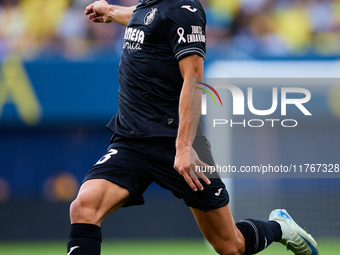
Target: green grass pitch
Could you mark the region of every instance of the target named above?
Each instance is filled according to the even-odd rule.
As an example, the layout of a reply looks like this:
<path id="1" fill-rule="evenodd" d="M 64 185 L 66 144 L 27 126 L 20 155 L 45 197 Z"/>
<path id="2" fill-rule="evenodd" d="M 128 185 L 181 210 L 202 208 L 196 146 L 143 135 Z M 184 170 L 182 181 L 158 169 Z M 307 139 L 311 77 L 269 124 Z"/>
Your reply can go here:
<path id="1" fill-rule="evenodd" d="M 102 255 L 170 255 L 210 255 L 217 254 L 202 240 L 161 241 L 155 240 L 131 241 L 112 241 L 106 240 L 102 246 Z M 0 242 L 0 255 L 59 255 L 66 254 L 66 242 Z M 340 245 L 339 240 L 317 240 L 319 245 L 320 255 L 339 255 Z M 283 246 L 275 243 L 269 247 L 264 251 L 259 254 L 264 255 L 287 255 L 294 254 L 291 252 L 287 252 Z"/>

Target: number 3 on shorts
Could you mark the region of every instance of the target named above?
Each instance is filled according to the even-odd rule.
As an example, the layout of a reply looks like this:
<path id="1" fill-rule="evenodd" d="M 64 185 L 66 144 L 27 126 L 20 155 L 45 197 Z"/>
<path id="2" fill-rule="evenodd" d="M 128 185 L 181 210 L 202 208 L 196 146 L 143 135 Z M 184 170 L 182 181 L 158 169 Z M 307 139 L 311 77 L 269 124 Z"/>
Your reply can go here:
<path id="1" fill-rule="evenodd" d="M 111 149 L 107 151 L 107 152 L 95 165 L 101 164 L 105 162 L 110 159 L 112 155 L 114 155 L 118 153 L 118 151 L 114 149 Z"/>

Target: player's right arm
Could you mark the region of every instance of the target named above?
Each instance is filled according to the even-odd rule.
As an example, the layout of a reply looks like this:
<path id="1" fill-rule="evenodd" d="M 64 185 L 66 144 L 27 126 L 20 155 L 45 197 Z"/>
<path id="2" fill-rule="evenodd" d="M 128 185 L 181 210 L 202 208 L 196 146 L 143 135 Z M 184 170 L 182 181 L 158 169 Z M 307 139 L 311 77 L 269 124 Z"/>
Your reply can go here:
<path id="1" fill-rule="evenodd" d="M 109 5 L 106 1 L 100 0 L 102 1 L 96 1 L 88 6 L 89 7 L 86 7 L 85 15 L 89 15 L 89 19 L 97 23 L 107 23 L 114 22 L 127 26 L 128 23 L 134 10 L 135 10 L 136 6 L 126 7 L 115 5 Z"/>

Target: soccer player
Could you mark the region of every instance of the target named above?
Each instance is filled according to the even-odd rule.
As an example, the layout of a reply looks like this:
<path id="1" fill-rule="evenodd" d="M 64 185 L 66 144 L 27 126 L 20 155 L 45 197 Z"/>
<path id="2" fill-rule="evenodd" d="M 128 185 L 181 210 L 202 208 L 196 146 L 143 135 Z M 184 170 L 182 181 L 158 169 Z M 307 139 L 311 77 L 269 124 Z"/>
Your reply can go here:
<path id="1" fill-rule="evenodd" d="M 76 198 L 70 206 L 71 229 L 69 234 L 68 255 L 99 255 L 102 238 L 100 224 L 106 216 L 123 206 L 139 205 L 144 203 L 143 193 L 151 183 L 155 182 L 165 189 L 171 190 L 176 197 L 181 198 L 191 210 L 203 234 L 219 254 L 230 255 L 255 254 L 264 249 L 274 241 L 280 241 L 297 255 L 318 255 L 318 250 L 314 239 L 298 226 L 284 209 L 271 212 L 269 222 L 250 219 L 243 220 L 235 224 L 230 210 L 228 193 L 220 178 L 213 176 L 206 176 L 199 172 L 190 171 L 197 166 L 213 166 L 214 162 L 210 150 L 210 145 L 203 134 L 200 121 L 201 90 L 190 83 L 191 78 L 202 78 L 206 43 L 205 31 L 206 17 L 199 0 L 140 0 L 136 6 L 126 7 L 110 5 L 105 1 L 97 1 L 87 7 L 85 13 L 93 22 L 106 23 L 114 21 L 127 27 L 124 37 L 123 50 L 119 67 L 119 111 L 107 125 L 113 132 L 110 145 L 106 153 L 88 172 Z M 101 73 L 92 74 L 94 81 Z"/>

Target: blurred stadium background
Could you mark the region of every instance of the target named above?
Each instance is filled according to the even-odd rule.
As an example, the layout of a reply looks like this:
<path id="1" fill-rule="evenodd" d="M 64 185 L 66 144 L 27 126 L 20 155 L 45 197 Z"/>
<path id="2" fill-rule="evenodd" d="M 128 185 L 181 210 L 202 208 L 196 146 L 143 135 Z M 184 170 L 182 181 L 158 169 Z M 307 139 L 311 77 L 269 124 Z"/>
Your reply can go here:
<path id="1" fill-rule="evenodd" d="M 40 242 L 44 240 L 66 240 L 69 228 L 68 207 L 74 197 L 85 174 L 104 152 L 110 137 L 110 132 L 104 127 L 117 109 L 117 71 L 122 45 L 124 27 L 114 24 L 93 24 L 83 14 L 85 6 L 91 2 L 87 0 L 0 0 L 0 198 L 0 251 L 7 255 L 6 242 Z M 340 78 L 340 0 L 201 0 L 207 14 L 208 52 L 206 62 L 206 77 Z M 228 181 L 235 221 L 247 217 L 266 219 L 273 208 L 284 207 L 316 237 L 322 240 L 340 239 L 340 179 L 282 179 L 237 179 Z M 272 164 L 291 163 L 295 160 L 310 161 L 302 163 L 339 163 L 340 141 L 340 89 L 339 82 L 335 86 L 319 89 L 311 106 L 323 119 L 314 118 L 302 122 L 298 132 L 287 132 L 281 129 L 243 132 L 238 130 L 230 134 L 228 155 L 221 155 L 233 163 L 252 163 L 255 158 L 258 162 L 269 157 Z M 119 210 L 105 220 L 103 227 L 104 238 L 109 240 L 126 239 L 202 239 L 201 235 L 190 212 L 182 202 L 175 199 L 170 193 L 153 184 L 145 193 L 146 205 L 139 207 Z M 132 5 L 137 2 L 133 0 L 110 0 L 112 4 Z"/>

